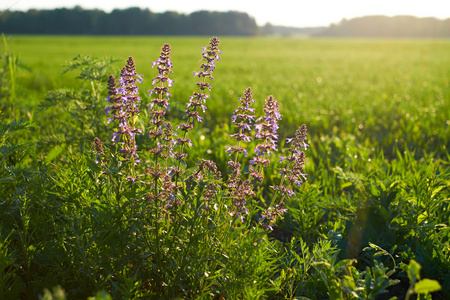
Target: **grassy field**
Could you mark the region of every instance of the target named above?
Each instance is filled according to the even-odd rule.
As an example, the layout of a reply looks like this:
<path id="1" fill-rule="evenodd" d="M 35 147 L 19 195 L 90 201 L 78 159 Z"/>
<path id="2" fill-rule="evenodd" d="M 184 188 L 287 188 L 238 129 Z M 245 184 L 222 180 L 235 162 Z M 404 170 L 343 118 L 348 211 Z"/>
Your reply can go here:
<path id="1" fill-rule="evenodd" d="M 334 135 L 333 129 L 353 135 L 358 139 L 387 148 L 398 143 L 429 151 L 439 150 L 443 152 L 448 144 L 449 96 L 450 58 L 448 54 L 450 43 L 445 40 L 306 40 L 263 38 L 223 38 L 222 43 L 224 53 L 214 89 L 216 98 L 209 103 L 211 119 L 226 123 L 241 92 L 249 86 L 253 88 L 257 105 L 261 106 L 265 98 L 272 93 L 285 109 L 282 123 L 289 127 L 291 134 L 298 122 L 307 122 L 314 136 Z M 174 101 L 180 104 L 186 103 L 195 81 L 191 76 L 196 67 L 198 52 L 204 38 L 159 37 L 155 38 L 117 37 L 19 37 L 11 37 L 9 45 L 21 59 L 26 69 L 18 71 L 17 80 L 24 86 L 23 99 L 32 96 L 31 103 L 37 105 L 48 90 L 68 87 L 77 88 L 80 84 L 71 73 L 61 75 L 64 63 L 80 54 L 100 57 L 111 56 L 124 60 L 133 55 L 139 71 L 146 78 L 152 78 L 151 62 L 155 60 L 160 47 L 165 42 L 170 43 L 173 49 L 174 79 L 177 83 L 173 86 Z M 26 105 L 31 101 L 25 101 L 23 111 L 35 111 Z M 142 91 L 150 89 L 150 79 L 143 86 Z M 116 63 L 118 70 L 122 63 Z"/>
<path id="2" fill-rule="evenodd" d="M 261 187 L 257 188 L 248 222 L 243 225 L 223 221 L 220 208 L 206 219 L 196 213 L 182 210 L 176 213 L 187 223 L 177 227 L 143 214 L 151 209 L 131 205 L 145 193 L 147 188 L 136 188 L 131 192 L 111 192 L 114 181 L 94 179 L 98 170 L 89 161 L 94 135 L 106 142 L 113 131 L 102 111 L 106 105 L 106 83 L 99 81 L 101 94 L 93 95 L 89 81 L 82 86 L 76 70 L 63 74 L 65 64 L 78 55 L 119 58 L 110 69 L 117 75 L 130 55 L 135 59 L 137 73 L 145 76 L 140 88 L 143 105 L 152 101 L 147 92 L 157 71 L 151 67 L 164 43 L 171 43 L 173 68 L 169 120 L 178 125 L 198 80 L 191 75 L 199 69 L 200 48 L 207 45 L 206 37 L 107 37 L 13 36 L 7 38 L 8 54 L 19 57 L 15 70 L 15 98 L 11 90 L 10 71 L 6 64 L 2 76 L 2 123 L 25 118 L 35 122 L 35 126 L 10 137 L 5 134 L 1 146 L 28 140 L 37 146 L 14 155 L 14 160 L 1 159 L 3 171 L 0 188 L 7 190 L 0 206 L 1 234 L 5 241 L 0 247 L 9 263 L 0 264 L 0 272 L 14 275 L 19 280 L 3 279 L 12 289 L 0 290 L 5 295 L 35 296 L 60 283 L 70 297 L 87 297 L 103 290 L 118 298 L 159 298 L 292 299 L 302 297 L 313 299 L 373 299 L 385 289 L 387 295 L 408 298 L 414 293 L 435 291 L 437 281 L 442 288 L 433 295 L 438 299 L 450 298 L 450 167 L 450 40 L 308 39 L 280 38 L 220 38 L 221 60 L 217 63 L 204 121 L 190 135 L 194 145 L 189 151 L 187 175 L 201 157 L 215 161 L 225 180 L 229 175 L 225 146 L 230 145 L 231 117 L 246 87 L 253 88 L 256 111 L 260 114 L 266 98 L 272 94 L 280 105 L 280 148 L 284 147 L 284 138 L 293 136 L 299 125 L 307 124 L 309 146 L 305 168 L 308 178 L 293 198 L 284 199 L 288 211 L 272 232 L 255 225 L 259 210 L 274 193 L 269 187 L 278 184 L 278 158 L 272 157 Z M 60 89 L 86 92 L 85 96 L 50 98 L 47 93 Z M 151 147 L 144 136 L 136 139 L 143 154 Z M 142 154 L 143 159 L 152 164 L 151 155 Z M 216 201 L 229 201 L 224 192 Z M 112 236 L 129 246 L 114 244 Z M 195 234 L 212 231 L 202 239 Z M 109 210 L 104 204 L 118 200 Z M 416 261 L 422 266 L 421 281 Z M 142 119 L 150 113 L 143 108 Z M 192 195 L 202 195 L 193 188 Z M 146 128 L 149 122 L 139 120 Z M 243 165 L 248 163 L 249 157 L 242 160 Z"/>

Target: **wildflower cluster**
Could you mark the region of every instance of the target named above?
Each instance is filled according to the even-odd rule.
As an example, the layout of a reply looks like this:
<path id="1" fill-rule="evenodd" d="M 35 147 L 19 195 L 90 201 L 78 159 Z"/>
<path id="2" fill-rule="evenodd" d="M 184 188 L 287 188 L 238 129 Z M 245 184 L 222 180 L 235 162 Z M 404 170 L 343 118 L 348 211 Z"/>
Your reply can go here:
<path id="1" fill-rule="evenodd" d="M 96 154 L 100 154 L 100 155 L 104 153 L 103 144 L 101 140 L 97 137 L 95 137 L 94 140 L 94 147 Z"/>
<path id="2" fill-rule="evenodd" d="M 140 112 L 138 104 L 140 103 L 141 98 L 139 97 L 138 88 L 136 82 L 142 83 L 142 75 L 137 75 L 135 68 L 135 63 L 133 58 L 129 57 L 125 67 L 121 71 L 119 80 L 119 84 L 117 84 L 116 79 L 113 75 L 110 75 L 108 81 L 108 87 L 109 93 L 108 101 L 113 104 L 105 109 L 107 114 L 111 113 L 113 116 L 107 120 L 110 122 L 118 121 L 118 127 L 112 135 L 112 140 L 120 144 L 121 146 L 119 150 L 122 154 L 125 161 L 132 161 L 133 165 L 140 162 L 137 152 L 137 146 L 135 140 L 135 135 L 143 132 L 142 130 L 136 127 L 135 118 Z"/>
<path id="3" fill-rule="evenodd" d="M 237 108 L 234 112 L 232 117 L 232 121 L 237 128 L 239 129 L 239 133 L 230 134 L 230 137 L 232 137 L 239 142 L 239 145 L 230 147 L 230 146 L 225 147 L 228 154 L 231 155 L 235 153 L 236 155 L 235 163 L 237 158 L 238 153 L 243 153 L 243 155 L 247 157 L 248 151 L 240 145 L 241 141 L 250 142 L 251 138 L 247 133 L 251 131 L 251 125 L 254 120 L 254 108 L 249 107 L 256 101 L 252 98 L 253 96 L 252 90 L 249 86 L 244 92 L 244 97 L 239 98 L 241 106 Z"/>
<path id="4" fill-rule="evenodd" d="M 286 143 L 291 143 L 291 147 L 286 150 L 290 154 L 286 157 L 280 157 L 280 162 L 287 162 L 286 166 L 280 169 L 282 176 L 282 182 L 279 187 L 274 187 L 275 190 L 282 193 L 283 195 L 287 195 L 291 198 L 294 194 L 293 187 L 300 187 L 303 182 L 302 180 L 306 180 L 306 174 L 303 173 L 305 162 L 305 154 L 302 149 L 306 150 L 308 146 L 306 143 L 307 129 L 305 123 L 296 130 L 295 138 L 288 138 Z M 283 185 L 285 180 L 287 180 L 287 185 Z"/>
<path id="5" fill-rule="evenodd" d="M 145 199 L 153 203 L 157 203 L 162 201 L 164 201 L 164 207 L 167 208 L 172 207 L 176 203 L 177 203 L 175 195 L 176 188 L 172 181 L 172 179 L 169 173 L 156 169 L 153 170 L 147 169 L 146 174 L 153 178 L 156 182 L 160 183 L 159 186 L 154 185 L 152 186 L 153 190 L 145 195 Z"/>
<path id="6" fill-rule="evenodd" d="M 104 154 L 103 142 L 97 137 L 95 137 L 94 140 L 94 148 L 96 156 L 95 161 L 96 164 L 104 165 L 103 161 L 102 157 Z"/>
<path id="7" fill-rule="evenodd" d="M 160 56 L 155 62 L 152 62 L 152 68 L 156 66 L 158 71 L 158 75 L 152 81 L 153 89 L 148 91 L 150 96 L 154 93 L 156 96 L 149 105 L 152 109 L 155 104 L 160 108 L 164 107 L 167 111 L 169 108 L 169 104 L 168 100 L 171 95 L 168 91 L 169 87 L 173 86 L 174 81 L 169 78 L 169 74 L 173 73 L 172 69 L 173 65 L 170 59 L 171 49 L 170 45 L 166 43 L 161 49 Z M 154 114 L 153 117 L 159 116 L 158 114 Z"/>
<path id="8" fill-rule="evenodd" d="M 167 111 L 169 111 L 169 99 L 171 95 L 169 92 L 169 87 L 173 86 L 173 80 L 169 78 L 169 74 L 173 73 L 172 69 L 173 65 L 170 59 L 171 50 L 170 45 L 166 43 L 161 49 L 160 56 L 156 61 L 152 63 L 152 67 L 156 67 L 158 71 L 158 75 L 152 80 L 153 89 L 148 91 L 150 96 L 154 95 L 154 97 L 149 105 L 151 109 L 150 114 L 153 128 L 149 130 L 149 138 L 155 141 L 156 147 L 150 150 L 150 152 L 157 156 L 162 156 L 163 158 L 167 158 L 173 156 L 172 150 L 174 145 L 174 133 L 171 123 L 166 121 L 164 117 Z"/>
<path id="9" fill-rule="evenodd" d="M 147 169 L 141 173 L 132 171 L 127 178 L 130 182 L 139 184 L 145 203 L 156 208 L 155 220 L 168 216 L 175 218 L 179 213 L 176 209 L 194 209 L 196 215 L 202 217 L 200 210 L 208 211 L 212 207 L 216 208 L 217 200 L 230 201 L 225 206 L 228 214 L 243 222 L 249 213 L 249 204 L 256 199 L 255 185 L 263 180 L 264 168 L 270 164 L 270 155 L 277 151 L 278 123 L 281 117 L 277 100 L 271 95 L 267 98 L 263 107 L 263 114 L 259 118 L 255 117 L 255 109 L 251 107 L 254 102 L 252 88 L 246 88 L 239 100 L 239 106 L 234 111 L 231 119 L 235 129 L 229 136 L 238 143 L 224 148 L 231 158 L 228 162 L 230 170 L 225 183 L 214 161 L 202 159 L 194 167 L 189 169 L 184 162 L 188 154 L 183 151 L 185 146 L 193 146 L 192 141 L 186 135 L 192 130 L 196 121 L 203 122 L 199 110 L 206 111 L 207 91 L 212 89 L 209 80 L 214 80 L 212 75 L 220 58 L 219 42 L 218 38 L 212 38 L 208 46 L 202 48 L 200 71 L 193 74 L 202 79 L 196 84 L 198 89 L 190 98 L 186 106 L 186 121 L 174 129 L 166 115 L 170 107 L 170 89 L 175 82 L 170 78 L 173 66 L 171 59 L 171 48 L 169 44 L 164 44 L 157 60 L 152 63 L 152 67 L 157 69 L 157 75 L 152 81 L 152 89 L 148 91 L 151 98 L 149 105 L 149 123 L 148 134 L 151 146 L 145 160 Z M 121 72 L 119 83 L 112 74 L 108 81 L 108 101 L 113 104 L 104 110 L 113 114 L 109 122 L 118 121 L 119 125 L 112 136 L 113 141 L 120 143 L 120 151 L 124 161 L 132 161 L 132 166 L 140 161 L 138 156 L 135 135 L 143 132 L 135 125 L 136 117 L 140 112 L 139 105 L 140 99 L 136 82 L 142 82 L 142 77 L 136 74 L 134 60 L 130 57 Z M 282 178 L 279 186 L 273 187 L 274 195 L 270 205 L 261 212 L 260 225 L 270 230 L 276 219 L 286 211 L 283 200 L 285 195 L 292 196 L 294 192 L 294 186 L 299 187 L 306 176 L 303 172 L 305 157 L 302 149 L 306 149 L 306 126 L 302 125 L 297 131 L 295 137 L 287 140 L 292 146 L 287 150 L 288 156 L 280 158 Z M 243 168 L 239 159 L 249 156 L 249 151 L 245 144 L 251 142 L 253 138 L 259 142 L 255 146 L 249 168 Z M 95 138 L 96 159 L 102 161 L 104 154 L 102 142 Z M 278 204 L 274 205 L 279 192 L 283 195 Z M 154 229 L 159 232 L 157 220 Z M 174 151 L 180 145 L 180 152 Z M 184 134 L 178 136 L 178 130 Z"/>
<path id="10" fill-rule="evenodd" d="M 270 207 L 264 210 L 264 211 L 261 215 L 259 221 L 262 227 L 266 229 L 273 230 L 273 225 L 276 221 L 278 217 L 282 216 L 283 214 L 287 212 L 287 210 L 284 206 L 284 202 L 279 202 L 281 203 L 274 206 L 276 207 Z"/>
<path id="11" fill-rule="evenodd" d="M 242 153 L 246 158 L 248 152 L 245 148 L 241 146 L 241 142 L 250 142 L 251 138 L 248 134 L 251 130 L 251 125 L 254 120 L 254 108 L 249 108 L 254 102 L 252 89 L 249 87 L 244 92 L 244 97 L 240 97 L 239 100 L 241 105 L 235 110 L 231 119 L 233 123 L 239 130 L 237 133 L 230 134 L 231 137 L 238 141 L 238 146 L 226 146 L 225 149 L 229 155 L 235 154 L 235 159 L 228 162 L 228 164 L 231 168 L 231 173 L 228 179 L 227 186 L 228 196 L 233 200 L 233 207 L 231 214 L 239 217 L 243 222 L 245 218 L 243 214 L 248 214 L 248 209 L 246 208 L 247 200 L 250 197 L 254 196 L 253 187 L 249 179 L 245 180 L 241 179 L 241 164 L 237 161 L 239 153 Z"/>
<path id="12" fill-rule="evenodd" d="M 201 159 L 200 163 L 197 164 L 197 171 L 193 175 L 200 183 L 201 187 L 203 190 L 203 198 L 206 202 L 205 204 L 205 208 L 208 208 L 208 204 L 216 198 L 217 192 L 220 187 L 219 183 L 222 177 L 220 172 L 214 162 L 210 160 Z"/>
<path id="13" fill-rule="evenodd" d="M 265 115 L 257 119 L 257 123 L 255 126 L 256 133 L 254 137 L 262 141 L 255 148 L 256 155 L 250 162 L 253 166 L 250 168 L 251 174 L 249 175 L 258 181 L 262 181 L 263 177 L 263 168 L 268 166 L 270 162 L 268 158 L 273 151 L 277 151 L 277 142 L 278 136 L 277 132 L 278 128 L 278 122 L 281 118 L 281 114 L 279 112 L 279 104 L 271 94 L 265 101 L 265 104 L 263 108 Z"/>
<path id="14" fill-rule="evenodd" d="M 238 174 L 232 174 L 228 180 L 227 189 L 229 193 L 229 197 L 232 199 L 233 207 L 229 209 L 231 215 L 239 217 L 242 222 L 245 220 L 245 216 L 249 211 L 247 207 L 247 200 L 255 196 L 254 187 L 250 179 L 243 180 Z"/>
<path id="15" fill-rule="evenodd" d="M 241 141 L 248 142 L 252 139 L 247 133 L 251 131 L 251 124 L 254 120 L 254 109 L 249 107 L 253 103 L 251 87 L 244 91 L 244 97 L 239 98 L 241 106 L 236 109 L 232 117 L 232 121 L 237 128 L 239 128 L 239 132 L 229 135 L 239 142 L 238 146 L 227 146 L 225 148 L 229 155 L 235 154 L 235 161 L 231 160 L 227 163 L 230 167 L 230 174 L 227 183 L 227 194 L 233 201 L 233 210 L 229 213 L 240 217 L 242 221 L 245 219 L 244 214 L 248 213 L 246 206 L 248 199 L 256 194 L 253 192 L 254 186 L 249 179 L 243 180 L 241 174 L 241 165 L 237 160 L 238 154 L 241 153 L 247 157 L 247 150 L 241 146 Z M 290 197 L 294 195 L 293 186 L 299 187 L 306 176 L 303 172 L 305 161 L 305 154 L 300 148 L 306 149 L 306 126 L 302 125 L 297 131 L 294 138 L 287 139 L 287 143 L 291 143 L 291 147 L 287 149 L 289 156 L 280 158 L 280 162 L 287 162 L 286 166 L 280 170 L 282 174 L 280 185 L 272 188 L 275 192 L 269 206 L 262 214 L 260 222 L 263 227 L 271 229 L 273 222 L 286 211 L 283 200 L 286 194 Z M 278 122 L 281 118 L 278 102 L 270 95 L 265 101 L 263 108 L 264 114 L 256 120 L 257 124 L 254 127 L 256 132 L 255 138 L 262 141 L 255 148 L 255 155 L 250 162 L 250 177 L 255 178 L 257 183 L 263 180 L 263 170 L 270 162 L 269 156 L 273 152 L 277 151 L 278 127 Z M 279 192 L 283 195 L 278 205 L 274 206 Z"/>
<path id="16" fill-rule="evenodd" d="M 206 101 L 209 97 L 209 95 L 205 93 L 207 88 L 211 92 L 211 84 L 205 80 L 207 79 L 214 80 L 212 75 L 216 66 L 216 62 L 220 59 L 219 54 L 223 53 L 218 48 L 220 43 L 217 37 L 210 38 L 209 46 L 205 47 L 202 47 L 202 55 L 200 68 L 202 69 L 198 72 L 194 72 L 194 77 L 197 76 L 202 80 L 196 84 L 200 92 L 194 92 L 186 106 L 185 112 L 187 120 L 185 123 L 180 124 L 177 128 L 184 132 L 183 137 L 176 137 L 176 146 L 180 145 L 181 151 L 175 154 L 178 161 L 178 164 L 174 171 L 177 173 L 175 181 L 177 186 L 180 172 L 180 163 L 188 156 L 184 151 L 186 145 L 193 146 L 192 141 L 186 137 L 188 132 L 192 130 L 196 119 L 199 123 L 204 119 L 200 117 L 198 109 L 201 108 L 204 113 L 207 108 L 206 105 Z"/>
<path id="17" fill-rule="evenodd" d="M 286 142 L 291 144 L 290 148 L 285 149 L 290 154 L 286 157 L 280 157 L 280 163 L 286 163 L 286 165 L 280 169 L 282 176 L 279 186 L 271 186 L 271 188 L 275 190 L 275 193 L 268 208 L 264 212 L 259 220 L 261 225 L 265 228 L 272 230 L 272 224 L 274 224 L 277 218 L 287 211 L 284 206 L 284 199 L 287 194 L 290 198 L 295 195 L 293 189 L 296 187 L 300 187 L 303 182 L 302 180 L 306 180 L 306 174 L 303 173 L 305 162 L 305 153 L 301 149 L 306 150 L 307 146 L 306 142 L 307 130 L 305 123 L 296 130 L 295 138 L 288 138 Z M 274 206 L 278 194 L 279 192 L 282 196 L 280 203 Z"/>
<path id="18" fill-rule="evenodd" d="M 150 183 L 151 189 L 147 194 L 146 198 L 156 203 L 162 199 L 165 203 L 159 202 L 167 209 L 178 203 L 175 195 L 177 190 L 176 186 L 172 181 L 172 170 L 176 168 L 169 169 L 168 163 L 168 159 L 177 155 L 173 151 L 176 134 L 173 129 L 171 122 L 167 121 L 165 116 L 168 111 L 170 106 L 169 99 L 171 95 L 168 89 L 173 86 L 174 81 L 168 77 L 172 72 L 173 65 L 170 59 L 171 51 L 170 45 L 166 43 L 161 49 L 159 58 L 154 62 L 152 62 L 152 68 L 156 67 L 158 74 L 152 81 L 153 89 L 148 91 L 150 96 L 155 95 L 149 105 L 151 109 L 149 114 L 151 118 L 150 122 L 152 126 L 149 130 L 149 137 L 155 147 L 149 151 L 153 156 L 153 163 L 152 168 L 146 171 L 146 175 L 150 177 Z M 159 158 L 163 159 L 163 165 L 160 164 Z"/>
<path id="19" fill-rule="evenodd" d="M 223 53 L 219 49 L 219 40 L 216 36 L 210 39 L 209 47 L 202 47 L 202 55 L 200 68 L 200 72 L 194 72 L 194 77 L 198 76 L 202 80 L 196 83 L 199 91 L 194 92 L 186 106 L 186 110 L 185 112 L 188 119 L 186 123 L 180 125 L 181 130 L 186 132 L 192 130 L 194 121 L 202 122 L 203 118 L 200 115 L 198 110 L 200 107 L 204 113 L 207 108 L 206 105 L 206 100 L 211 96 L 205 94 L 206 90 L 211 91 L 211 84 L 205 80 L 207 79 L 214 80 L 213 73 L 216 66 L 216 62 L 220 60 L 219 54 Z"/>

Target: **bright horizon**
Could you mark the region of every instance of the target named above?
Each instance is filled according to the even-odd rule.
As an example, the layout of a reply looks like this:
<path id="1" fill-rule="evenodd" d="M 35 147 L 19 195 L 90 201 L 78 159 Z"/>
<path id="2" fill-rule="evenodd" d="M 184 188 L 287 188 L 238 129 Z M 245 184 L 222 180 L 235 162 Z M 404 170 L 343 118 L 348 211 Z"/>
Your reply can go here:
<path id="1" fill-rule="evenodd" d="M 263 25 L 269 22 L 273 25 L 300 27 L 308 27 L 327 26 L 333 23 L 338 23 L 344 18 L 348 19 L 371 15 L 383 15 L 387 16 L 408 15 L 419 17 L 434 17 L 440 19 L 450 18 L 450 11 L 446 0 L 430 0 L 426 1 L 420 0 L 381 0 L 368 2 L 359 0 L 319 0 L 311 1 L 291 0 L 261 1 L 255 5 L 255 1 L 237 0 L 218 1 L 182 0 L 151 1 L 145 0 L 39 0 L 2 0 L 0 11 L 8 9 L 25 11 L 32 8 L 39 9 L 72 8 L 78 5 L 85 9 L 99 9 L 109 12 L 115 8 L 122 9 L 130 7 L 139 7 L 143 9 L 147 8 L 156 13 L 171 11 L 187 14 L 198 10 L 219 11 L 228 11 L 233 10 L 247 13 L 255 19 L 258 25 Z"/>

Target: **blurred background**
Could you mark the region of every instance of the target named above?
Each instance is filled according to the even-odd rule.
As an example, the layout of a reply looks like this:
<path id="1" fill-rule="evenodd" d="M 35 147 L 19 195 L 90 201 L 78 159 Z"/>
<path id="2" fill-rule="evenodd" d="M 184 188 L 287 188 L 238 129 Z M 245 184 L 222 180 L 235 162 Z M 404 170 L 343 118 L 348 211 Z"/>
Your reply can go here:
<path id="1" fill-rule="evenodd" d="M 222 1 L 146 1 L 142 0 L 124 1 L 99 1 L 77 0 L 62 1 L 50 0 L 39 1 L 25 0 L 5 0 L 0 3 L 0 31 L 10 34 L 51 34 L 172 35 L 238 35 L 251 36 L 258 35 L 366 37 L 450 37 L 450 12 L 446 7 L 445 0 L 417 1 L 358 1 L 354 0 L 336 1 L 327 0 L 313 1 L 294 1 L 284 0 L 273 2 L 266 1 L 255 5 L 253 1 L 240 1 L 236 0 Z M 128 22 L 132 17 L 133 23 Z"/>

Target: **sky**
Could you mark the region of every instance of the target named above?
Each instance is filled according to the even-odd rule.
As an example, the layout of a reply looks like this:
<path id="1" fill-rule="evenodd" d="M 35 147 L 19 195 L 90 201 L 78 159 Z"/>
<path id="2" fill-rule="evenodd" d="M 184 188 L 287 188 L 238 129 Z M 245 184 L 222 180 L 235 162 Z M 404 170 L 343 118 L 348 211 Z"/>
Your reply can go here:
<path id="1" fill-rule="evenodd" d="M 97 8 L 109 12 L 115 8 L 123 9 L 129 7 L 147 8 L 156 13 L 167 11 L 175 11 L 181 13 L 189 13 L 200 10 L 219 11 L 236 11 L 245 12 L 254 17 L 258 25 L 263 25 L 269 22 L 274 25 L 301 27 L 308 27 L 327 26 L 333 23 L 337 23 L 344 18 L 348 19 L 370 15 L 384 15 L 388 16 L 403 15 L 410 15 L 420 17 L 435 17 L 439 19 L 450 18 L 450 0 L 323 0 L 199 0 L 117 0 L 0 0 L 0 11 L 7 9 L 25 11 L 31 8 L 42 9 L 51 9 L 64 7 L 71 8 L 79 4 L 82 8 L 89 9 Z"/>

